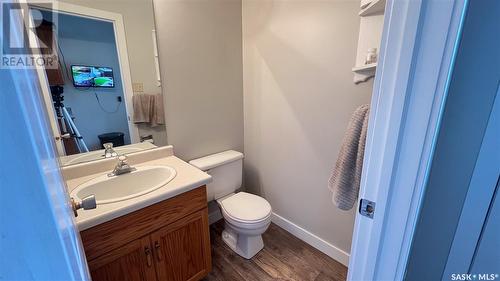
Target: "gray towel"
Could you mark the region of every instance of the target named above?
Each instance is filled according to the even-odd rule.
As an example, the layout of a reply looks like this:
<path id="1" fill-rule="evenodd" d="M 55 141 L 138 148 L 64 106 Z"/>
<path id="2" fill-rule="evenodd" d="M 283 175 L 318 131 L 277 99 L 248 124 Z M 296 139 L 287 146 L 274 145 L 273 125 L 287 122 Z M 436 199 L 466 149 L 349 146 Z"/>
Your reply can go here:
<path id="1" fill-rule="evenodd" d="M 153 110 L 154 99 L 154 95 L 144 94 L 133 94 L 133 122 L 137 124 L 142 123 L 151 123 L 151 118 Z"/>
<path id="2" fill-rule="evenodd" d="M 152 127 L 165 124 L 164 107 L 163 102 L 163 98 L 161 94 L 133 94 L 133 105 L 134 115 L 133 119 L 134 123 L 139 124 L 148 124 Z"/>
<path id="3" fill-rule="evenodd" d="M 151 117 L 151 126 L 154 127 L 160 125 L 164 125 L 165 123 L 164 107 L 163 98 L 162 94 L 155 94 L 153 98 L 153 114 Z"/>
<path id="4" fill-rule="evenodd" d="M 333 192 L 333 201 L 336 206 L 343 210 L 347 210 L 351 209 L 357 200 L 359 191 L 367 131 L 369 115 L 369 105 L 362 105 L 356 109 L 351 118 L 345 135 L 343 141 L 340 152 L 328 184 L 329 189 Z"/>

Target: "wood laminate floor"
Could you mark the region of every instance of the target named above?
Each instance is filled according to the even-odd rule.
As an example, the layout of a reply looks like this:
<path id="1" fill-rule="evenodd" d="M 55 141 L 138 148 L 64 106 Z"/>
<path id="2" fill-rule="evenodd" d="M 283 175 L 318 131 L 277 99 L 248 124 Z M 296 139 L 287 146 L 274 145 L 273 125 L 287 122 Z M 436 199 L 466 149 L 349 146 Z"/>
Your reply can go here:
<path id="1" fill-rule="evenodd" d="M 252 281 L 280 280 L 311 281 L 336 280 L 340 281 L 346 280 L 347 268 L 343 265 L 327 256 L 274 224 L 272 224 L 263 236 L 265 247 L 255 256 L 250 260 L 246 260 L 235 253 L 222 241 L 221 234 L 224 227 L 224 221 L 220 220 L 212 225 L 210 228 L 212 251 L 212 271 L 204 281 L 222 280 L 227 281 L 237 280 Z"/>

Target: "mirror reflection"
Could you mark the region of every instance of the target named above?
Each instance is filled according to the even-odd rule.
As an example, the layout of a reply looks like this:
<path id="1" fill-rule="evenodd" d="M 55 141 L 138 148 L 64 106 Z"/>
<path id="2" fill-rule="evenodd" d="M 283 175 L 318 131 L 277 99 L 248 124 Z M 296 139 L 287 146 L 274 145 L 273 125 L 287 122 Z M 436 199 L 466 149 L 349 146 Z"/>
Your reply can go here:
<path id="1" fill-rule="evenodd" d="M 35 17 L 36 31 L 41 45 L 52 46 L 57 67 L 46 69 L 48 84 L 45 88 L 44 96 L 62 166 L 111 157 L 157 147 L 167 144 L 163 100 L 159 70 L 154 19 L 153 4 L 151 0 L 133 0 L 121 1 L 105 0 L 64 0 L 45 10 Z"/>

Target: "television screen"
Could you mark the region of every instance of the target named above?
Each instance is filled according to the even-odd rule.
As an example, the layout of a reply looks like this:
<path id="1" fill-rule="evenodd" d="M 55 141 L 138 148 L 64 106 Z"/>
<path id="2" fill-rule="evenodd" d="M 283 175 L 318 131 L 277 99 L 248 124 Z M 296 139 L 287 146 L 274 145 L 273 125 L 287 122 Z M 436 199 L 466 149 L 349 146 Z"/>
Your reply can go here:
<path id="1" fill-rule="evenodd" d="M 113 69 L 109 67 L 97 67 L 91 66 L 73 65 L 71 67 L 73 79 L 73 83 L 75 87 L 90 87 L 113 88 L 114 86 Z"/>

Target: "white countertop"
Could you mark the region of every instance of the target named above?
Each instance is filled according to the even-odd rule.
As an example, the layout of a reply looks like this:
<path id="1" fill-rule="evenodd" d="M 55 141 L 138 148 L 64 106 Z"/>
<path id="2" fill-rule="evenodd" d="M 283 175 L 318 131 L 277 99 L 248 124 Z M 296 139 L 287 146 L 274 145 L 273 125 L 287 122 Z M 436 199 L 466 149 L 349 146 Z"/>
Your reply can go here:
<path id="1" fill-rule="evenodd" d="M 131 163 L 135 167 L 142 166 L 155 165 L 160 166 L 164 165 L 169 166 L 175 169 L 177 173 L 174 179 L 158 189 L 144 195 L 119 202 L 97 205 L 97 208 L 92 210 L 78 210 L 78 215 L 76 218 L 77 225 L 80 231 L 84 230 L 113 219 L 143 208 L 162 201 L 168 199 L 206 184 L 211 181 L 211 176 L 176 157 L 173 155 L 135 164 Z M 66 181 L 69 193 L 80 184 L 98 176 L 109 173 L 109 171 L 102 171 L 97 173 L 74 178 Z"/>
<path id="2" fill-rule="evenodd" d="M 65 166 L 75 164 L 103 159 L 104 159 L 104 149 L 97 150 L 83 153 L 82 153 L 65 156 L 59 158 L 61 165 Z M 137 143 L 118 147 L 114 147 L 115 152 L 119 154 L 127 154 L 143 150 L 156 148 L 159 147 L 149 142 L 140 142 L 142 143 Z"/>

